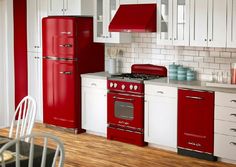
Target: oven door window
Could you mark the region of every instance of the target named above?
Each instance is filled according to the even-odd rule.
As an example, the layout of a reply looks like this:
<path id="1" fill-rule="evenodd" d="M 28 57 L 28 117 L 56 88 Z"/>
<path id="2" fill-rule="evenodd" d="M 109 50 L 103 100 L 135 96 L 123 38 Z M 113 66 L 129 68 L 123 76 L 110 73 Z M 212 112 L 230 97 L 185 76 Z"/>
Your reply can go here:
<path id="1" fill-rule="evenodd" d="M 120 119 L 127 120 L 133 120 L 134 118 L 134 107 L 132 103 L 126 102 L 116 101 L 115 104 L 115 117 Z"/>

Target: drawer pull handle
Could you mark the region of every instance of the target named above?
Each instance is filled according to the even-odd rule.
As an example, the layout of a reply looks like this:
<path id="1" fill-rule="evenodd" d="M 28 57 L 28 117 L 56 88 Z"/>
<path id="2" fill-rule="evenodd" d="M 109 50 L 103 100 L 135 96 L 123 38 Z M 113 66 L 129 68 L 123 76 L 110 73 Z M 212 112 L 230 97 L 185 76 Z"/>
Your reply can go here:
<path id="1" fill-rule="evenodd" d="M 70 44 L 61 44 L 58 46 L 66 48 L 70 48 L 74 45 Z"/>
<path id="2" fill-rule="evenodd" d="M 61 34 L 71 35 L 70 34 L 72 33 L 70 32 L 61 32 Z M 62 8 L 62 10 L 63 10 L 63 9 Z"/>
<path id="3" fill-rule="evenodd" d="M 91 86 L 96 86 L 96 83 L 92 83 Z"/>
<path id="4" fill-rule="evenodd" d="M 236 132 L 236 129 L 234 128 L 229 129 L 234 132 Z"/>
<path id="5" fill-rule="evenodd" d="M 191 99 L 199 100 L 203 100 L 203 98 L 194 96 L 186 96 L 186 98 Z"/>
<path id="6" fill-rule="evenodd" d="M 58 73 L 66 75 L 71 75 L 73 73 L 69 71 L 62 71 Z"/>
<path id="7" fill-rule="evenodd" d="M 236 103 L 236 100 L 231 100 L 232 103 Z"/>
<path id="8" fill-rule="evenodd" d="M 232 116 L 236 117 L 236 114 L 230 114 L 230 116 Z"/>
<path id="9" fill-rule="evenodd" d="M 157 91 L 158 94 L 164 94 L 164 92 L 162 91 Z"/>
<path id="10" fill-rule="evenodd" d="M 235 146 L 236 146 L 236 142 L 231 142 L 228 144 Z"/>

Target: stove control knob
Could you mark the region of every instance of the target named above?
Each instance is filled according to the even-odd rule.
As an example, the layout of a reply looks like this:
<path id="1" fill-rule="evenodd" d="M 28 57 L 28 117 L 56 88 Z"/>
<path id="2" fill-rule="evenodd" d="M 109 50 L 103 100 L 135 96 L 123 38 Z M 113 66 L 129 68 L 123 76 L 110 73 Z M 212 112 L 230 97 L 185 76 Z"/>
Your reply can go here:
<path id="1" fill-rule="evenodd" d="M 138 88 L 138 86 L 136 84 L 134 87 L 134 90 L 137 90 Z"/>
<path id="2" fill-rule="evenodd" d="M 129 89 L 130 88 L 131 91 L 133 89 L 133 85 L 130 85 Z"/>
<path id="3" fill-rule="evenodd" d="M 123 85 L 121 87 L 123 91 L 125 89 L 125 85 Z"/>
<path id="4" fill-rule="evenodd" d="M 113 87 L 113 83 L 111 81 L 110 83 L 110 87 L 112 88 Z"/>
<path id="5" fill-rule="evenodd" d="M 117 83 L 114 83 L 114 88 L 117 88 Z"/>

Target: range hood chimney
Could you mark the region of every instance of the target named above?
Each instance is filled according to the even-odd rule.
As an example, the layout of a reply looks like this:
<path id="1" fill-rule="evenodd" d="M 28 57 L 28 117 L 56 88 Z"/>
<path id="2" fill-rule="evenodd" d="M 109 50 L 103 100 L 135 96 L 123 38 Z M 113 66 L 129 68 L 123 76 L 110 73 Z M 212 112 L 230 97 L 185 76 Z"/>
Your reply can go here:
<path id="1" fill-rule="evenodd" d="M 156 26 L 156 17 L 157 13 L 156 11 L 157 5 L 155 4 L 130 4 L 126 5 L 121 5 L 110 23 L 109 27 L 109 31 L 112 32 L 155 32 L 157 31 Z"/>

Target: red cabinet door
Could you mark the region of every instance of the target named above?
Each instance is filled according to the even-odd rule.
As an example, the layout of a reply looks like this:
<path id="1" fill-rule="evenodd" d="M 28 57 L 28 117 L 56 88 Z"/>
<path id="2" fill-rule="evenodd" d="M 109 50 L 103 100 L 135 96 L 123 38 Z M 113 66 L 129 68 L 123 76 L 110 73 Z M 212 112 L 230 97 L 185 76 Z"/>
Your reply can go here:
<path id="1" fill-rule="evenodd" d="M 214 123 L 214 94 L 213 92 L 178 89 L 178 147 L 213 154 L 213 145 Z"/>

